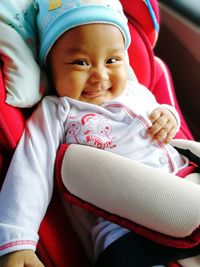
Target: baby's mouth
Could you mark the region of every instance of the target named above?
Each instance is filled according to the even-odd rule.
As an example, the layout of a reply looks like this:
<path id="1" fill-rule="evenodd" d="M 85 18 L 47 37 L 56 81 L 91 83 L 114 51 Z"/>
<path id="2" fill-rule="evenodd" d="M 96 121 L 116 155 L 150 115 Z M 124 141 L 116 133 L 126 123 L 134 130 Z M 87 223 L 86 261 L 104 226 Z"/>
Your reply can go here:
<path id="1" fill-rule="evenodd" d="M 87 90 L 89 91 L 83 91 L 82 94 L 84 98 L 91 99 L 103 96 L 105 95 L 106 90 L 99 90 L 95 91 L 91 90 L 92 91 Z"/>

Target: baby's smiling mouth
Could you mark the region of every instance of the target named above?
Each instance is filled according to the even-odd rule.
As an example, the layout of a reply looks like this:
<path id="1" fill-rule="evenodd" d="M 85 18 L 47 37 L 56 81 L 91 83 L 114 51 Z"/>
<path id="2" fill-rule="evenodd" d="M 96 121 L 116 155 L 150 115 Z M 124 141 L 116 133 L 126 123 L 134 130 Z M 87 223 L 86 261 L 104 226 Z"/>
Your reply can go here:
<path id="1" fill-rule="evenodd" d="M 83 90 L 82 94 L 84 98 L 91 99 L 103 96 L 105 95 L 106 90 L 95 90 L 97 91 L 93 90 L 90 90 L 86 91 L 88 90 L 84 91 Z"/>

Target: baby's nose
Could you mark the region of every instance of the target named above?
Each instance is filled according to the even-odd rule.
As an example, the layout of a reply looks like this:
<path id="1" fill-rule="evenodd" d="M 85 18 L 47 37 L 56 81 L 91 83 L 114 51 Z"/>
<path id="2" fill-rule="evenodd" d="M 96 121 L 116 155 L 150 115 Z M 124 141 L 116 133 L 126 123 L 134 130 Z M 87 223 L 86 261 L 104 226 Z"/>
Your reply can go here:
<path id="1" fill-rule="evenodd" d="M 91 74 L 91 77 L 90 78 L 91 82 L 96 83 L 94 82 L 99 82 L 104 81 L 109 79 L 109 77 L 107 69 L 104 67 L 100 67 L 93 69 L 93 70 Z"/>

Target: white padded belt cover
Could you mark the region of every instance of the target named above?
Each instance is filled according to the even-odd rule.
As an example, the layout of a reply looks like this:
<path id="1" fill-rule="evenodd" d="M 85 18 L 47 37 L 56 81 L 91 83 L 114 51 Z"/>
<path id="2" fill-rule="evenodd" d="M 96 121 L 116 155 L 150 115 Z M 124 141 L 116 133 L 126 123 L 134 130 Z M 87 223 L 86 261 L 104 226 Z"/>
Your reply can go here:
<path id="1" fill-rule="evenodd" d="M 199 227 L 200 221 L 200 186 L 196 184 L 171 174 L 167 174 L 160 170 L 106 151 L 90 147 L 77 145 L 70 145 L 67 150 L 63 159 L 61 173 L 62 181 L 69 192 L 83 200 L 109 212 L 130 220 L 138 224 L 161 233 L 171 236 L 180 238 L 188 236 Z M 195 142 L 188 145 L 193 147 L 193 151 L 195 150 L 196 154 L 200 156 L 200 144 Z"/>

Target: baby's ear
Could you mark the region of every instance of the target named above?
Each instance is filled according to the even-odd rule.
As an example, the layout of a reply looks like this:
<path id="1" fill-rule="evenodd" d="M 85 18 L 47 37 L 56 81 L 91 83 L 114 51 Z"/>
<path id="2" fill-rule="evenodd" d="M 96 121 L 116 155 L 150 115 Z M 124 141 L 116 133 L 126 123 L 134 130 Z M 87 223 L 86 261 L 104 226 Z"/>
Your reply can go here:
<path id="1" fill-rule="evenodd" d="M 37 103 L 41 98 L 45 91 L 44 86 L 41 85 L 41 73 L 40 68 L 36 61 L 33 53 L 29 47 L 25 42 L 18 32 L 13 28 L 5 23 L 0 21 L 0 34 L 1 38 L 0 47 L 0 58 L 3 63 L 3 69 L 4 81 L 7 94 L 6 98 L 6 102 L 12 106 L 21 107 L 30 107 Z"/>

